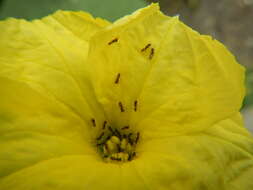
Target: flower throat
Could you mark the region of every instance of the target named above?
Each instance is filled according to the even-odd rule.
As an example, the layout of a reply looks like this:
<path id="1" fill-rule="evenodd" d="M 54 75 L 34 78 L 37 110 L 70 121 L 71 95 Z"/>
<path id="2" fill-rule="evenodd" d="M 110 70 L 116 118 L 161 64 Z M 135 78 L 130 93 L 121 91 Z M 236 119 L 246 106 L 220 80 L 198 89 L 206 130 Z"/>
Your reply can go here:
<path id="1" fill-rule="evenodd" d="M 129 126 L 125 126 L 123 127 L 119 130 L 115 128 L 114 130 L 111 126 L 106 126 L 107 122 L 105 121 L 103 125 L 103 130 L 102 132 L 96 139 L 98 150 L 101 155 L 105 161 L 109 162 L 110 161 L 124 161 L 122 162 L 130 161 L 136 157 L 136 155 L 135 148 L 138 142 L 140 137 L 140 133 L 139 132 L 135 133 L 130 131 L 130 127 Z"/>
<path id="2" fill-rule="evenodd" d="M 122 161 L 124 162 L 133 160 L 136 156 L 135 149 L 140 137 L 140 132 L 133 132 L 130 128 L 130 126 L 125 126 L 119 129 L 113 128 L 109 125 L 107 127 L 107 121 L 104 121 L 102 131 L 96 139 L 96 144 L 99 152 L 105 161 Z M 154 57 L 155 50 L 149 42 L 145 47 L 140 50 L 141 53 L 148 53 L 148 59 L 150 60 Z M 117 73 L 115 78 L 114 85 L 119 85 L 121 78 L 121 73 Z M 109 46 L 115 45 L 120 42 L 118 38 L 115 38 L 108 42 Z M 137 113 L 138 102 L 137 100 L 133 100 L 133 111 Z M 118 102 L 119 110 L 121 112 L 126 112 L 122 102 Z M 95 119 L 91 119 L 93 125 L 95 128 L 96 124 Z"/>

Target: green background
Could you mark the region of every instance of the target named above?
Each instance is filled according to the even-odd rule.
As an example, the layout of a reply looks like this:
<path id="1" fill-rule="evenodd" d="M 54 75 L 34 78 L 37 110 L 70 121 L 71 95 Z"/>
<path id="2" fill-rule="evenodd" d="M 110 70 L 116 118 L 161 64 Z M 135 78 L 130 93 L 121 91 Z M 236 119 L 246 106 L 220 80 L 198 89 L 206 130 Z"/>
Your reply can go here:
<path id="1" fill-rule="evenodd" d="M 4 1 L 2 0 L 2 5 L 0 11 L 0 18 L 2 19 L 8 17 L 13 17 L 30 19 L 39 18 L 47 15 L 60 9 L 67 10 L 83 10 L 91 13 L 96 17 L 101 17 L 111 21 L 113 21 L 125 15 L 129 14 L 135 10 L 139 8 L 143 7 L 148 4 L 142 0 L 6 0 Z"/>

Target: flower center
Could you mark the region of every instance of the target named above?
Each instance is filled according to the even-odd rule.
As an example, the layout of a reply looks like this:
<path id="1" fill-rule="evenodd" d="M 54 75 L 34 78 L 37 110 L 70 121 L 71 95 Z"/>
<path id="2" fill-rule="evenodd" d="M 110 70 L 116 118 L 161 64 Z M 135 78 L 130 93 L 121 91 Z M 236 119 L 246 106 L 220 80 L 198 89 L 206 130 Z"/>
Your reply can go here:
<path id="1" fill-rule="evenodd" d="M 131 131 L 129 126 L 125 126 L 119 129 L 115 128 L 114 129 L 110 126 L 108 125 L 107 127 L 107 121 L 104 121 L 103 125 L 102 126 L 102 132 L 96 139 L 96 144 L 98 148 L 98 150 L 102 157 L 106 162 L 116 161 L 119 162 L 119 161 L 124 162 L 133 160 L 136 156 L 135 148 L 138 142 L 140 137 L 140 133 Z M 123 114 L 123 113 L 128 111 L 129 110 L 125 107 L 121 101 L 119 101 L 118 104 L 118 111 Z M 114 85 L 120 85 L 121 75 L 121 73 L 117 73 L 114 83 Z M 138 108 L 138 101 L 134 99 L 133 104 L 132 111 L 137 112 Z M 118 38 L 116 38 L 107 44 L 109 45 L 114 44 L 112 43 L 118 42 Z M 94 118 L 91 119 L 92 125 L 94 127 L 96 127 L 96 122 Z M 151 56 L 153 56 L 154 52 L 154 48 L 151 48 Z M 148 44 L 143 51 L 145 51 L 145 49 L 148 49 L 151 44 Z"/>
<path id="2" fill-rule="evenodd" d="M 130 161 L 136 157 L 135 147 L 138 142 L 140 136 L 139 132 L 135 133 L 129 131 L 129 126 L 122 127 L 120 130 L 116 129 L 114 129 L 110 126 L 109 126 L 96 138 L 98 150 L 101 155 L 106 162 L 117 161 L 124 161 L 122 162 Z"/>

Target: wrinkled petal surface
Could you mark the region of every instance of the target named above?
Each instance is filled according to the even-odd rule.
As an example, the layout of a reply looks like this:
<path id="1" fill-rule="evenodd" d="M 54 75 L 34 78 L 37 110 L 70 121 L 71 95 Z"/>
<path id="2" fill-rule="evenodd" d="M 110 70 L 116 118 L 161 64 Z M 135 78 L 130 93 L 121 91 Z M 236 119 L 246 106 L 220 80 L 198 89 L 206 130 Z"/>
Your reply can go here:
<path id="1" fill-rule="evenodd" d="M 86 130 L 84 121 L 68 109 L 57 102 L 54 102 L 38 93 L 32 89 L 27 85 L 23 83 L 0 77 L 1 95 L 0 108 L 0 132 L 1 136 L 0 141 L 0 178 L 7 176 L 24 168 L 42 161 L 67 155 L 84 155 L 95 154 L 95 152 L 88 140 L 91 139 L 91 134 Z"/>
<path id="2" fill-rule="evenodd" d="M 224 119 L 232 115 L 238 111 L 241 105 L 244 95 L 244 68 L 237 63 L 234 58 L 223 45 L 209 37 L 201 35 L 186 26 L 175 17 L 173 18 L 167 17 L 160 12 L 158 6 L 152 5 L 130 16 L 118 21 L 106 29 L 101 31 L 92 38 L 89 59 L 92 73 L 96 96 L 103 106 L 110 120 L 114 121 L 116 125 L 125 125 L 129 124 L 139 130 L 143 129 L 146 133 L 150 132 L 153 137 L 154 133 L 166 135 L 172 135 L 198 131 L 203 130 Z M 118 103 L 120 100 L 125 107 L 124 120 L 119 110 Z M 138 111 L 134 113 L 134 101 L 138 100 Z M 119 72 L 121 76 L 118 84 L 113 83 Z M 109 46 L 108 42 L 117 37 L 118 41 Z M 143 50 L 150 43 L 150 47 L 143 51 Z"/>
<path id="3" fill-rule="evenodd" d="M 86 13 L 60 11 L 43 19 L 30 22 L 23 20 L 10 19 L 0 22 L 0 182 L 0 189 L 7 190 L 81 190 L 85 189 L 136 190 L 183 190 L 249 190 L 253 189 L 253 183 L 250 178 L 253 174 L 253 138 L 243 126 L 242 118 L 239 111 L 244 95 L 244 70 L 223 45 L 207 36 L 201 35 L 186 26 L 176 17 L 167 17 L 160 12 L 158 5 L 153 4 L 111 24 L 101 19 L 95 19 Z M 128 162 L 105 162 L 98 153 L 95 140 L 105 119 L 114 127 L 130 126 L 134 130 L 140 132 L 140 138 L 136 148 L 136 157 Z M 92 126 L 91 118 L 95 119 L 96 125 Z"/>
<path id="4" fill-rule="evenodd" d="M 89 83 L 85 64 L 89 46 L 88 42 L 91 35 L 109 24 L 108 22 L 100 19 L 94 19 L 89 15 L 85 13 L 59 11 L 53 15 L 46 17 L 41 20 L 35 20 L 31 23 L 24 20 L 10 19 L 0 22 L 0 60 L 1 64 L 0 75 L 9 77 L 16 80 L 25 82 L 34 89 L 47 96 L 54 101 L 58 101 L 84 120 L 87 124 L 90 123 L 90 118 L 96 114 L 99 117 L 103 117 L 94 97 L 93 92 Z"/>

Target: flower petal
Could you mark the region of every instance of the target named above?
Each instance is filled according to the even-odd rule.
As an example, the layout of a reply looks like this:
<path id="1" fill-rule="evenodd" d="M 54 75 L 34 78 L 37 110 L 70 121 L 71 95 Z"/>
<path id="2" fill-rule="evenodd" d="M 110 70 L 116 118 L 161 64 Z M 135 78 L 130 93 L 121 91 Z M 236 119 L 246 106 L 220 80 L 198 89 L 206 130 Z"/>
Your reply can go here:
<path id="1" fill-rule="evenodd" d="M 41 161 L 67 155 L 83 155 L 92 154 L 96 155 L 96 151 L 92 148 L 91 141 L 92 136 L 85 126 L 84 121 L 60 104 L 49 99 L 30 88 L 29 86 L 24 83 L 14 81 L 6 78 L 0 77 L 1 94 L 0 105 L 0 178 L 27 167 Z"/>
<path id="2" fill-rule="evenodd" d="M 253 176 L 253 144 L 252 135 L 247 132 L 246 129 L 239 125 L 237 121 L 239 120 L 240 116 L 236 114 L 229 118 L 218 123 L 204 132 L 191 135 L 182 135 L 169 138 L 156 139 L 145 141 L 139 145 L 138 149 L 140 160 L 143 158 L 148 158 L 146 162 L 140 162 L 140 164 L 136 165 L 146 179 L 152 189 L 160 189 L 156 187 L 159 185 L 165 189 L 193 189 L 199 190 L 204 189 L 251 189 L 253 186 L 252 180 L 245 176 Z M 154 178 L 159 175 L 158 179 Z M 153 180 L 153 185 L 151 180 Z"/>
<path id="3" fill-rule="evenodd" d="M 0 76 L 6 76 L 13 79 L 27 83 L 31 87 L 44 95 L 48 96 L 52 101 L 56 101 L 60 103 L 84 120 L 87 125 L 91 125 L 90 119 L 95 117 L 103 123 L 103 112 L 101 111 L 92 91 L 87 74 L 86 58 L 89 45 L 89 37 L 108 24 L 107 22 L 99 19 L 94 19 L 86 13 L 78 13 L 59 11 L 53 15 L 46 17 L 41 20 L 36 20 L 29 22 L 24 20 L 10 19 L 0 22 Z M 67 28 L 67 22 L 70 23 Z"/>
<path id="4" fill-rule="evenodd" d="M 69 190 L 73 189 L 77 190 L 90 189 L 120 189 L 118 178 L 118 176 L 120 169 L 119 165 L 111 164 L 107 165 L 100 161 L 97 161 L 94 157 L 85 155 L 74 155 L 70 156 L 65 156 L 40 162 L 28 168 L 26 168 L 6 177 L 0 181 L 0 189 L 16 190 L 19 186 L 19 190 L 38 189 L 43 189 L 47 190 L 51 189 L 58 190 Z"/>
<path id="5" fill-rule="evenodd" d="M 0 188 L 4 189 L 13 190 L 18 186 L 20 190 L 35 189 L 56 189 L 66 190 L 73 189 L 77 190 L 86 189 L 90 187 L 94 189 L 118 189 L 127 190 L 130 186 L 132 190 L 153 189 L 194 189 L 198 190 L 209 189 L 221 189 L 225 188 L 232 189 L 250 189 L 253 187 L 252 180 L 245 176 L 249 176 L 253 175 L 253 153 L 252 148 L 253 144 L 251 135 L 246 132 L 244 128 L 238 125 L 239 115 L 234 116 L 217 124 L 205 132 L 193 135 L 181 136 L 163 139 L 156 139 L 141 143 L 138 149 L 138 153 L 137 158 L 128 163 L 118 164 L 101 162 L 93 155 L 67 155 L 38 162 L 29 167 L 18 171 L 4 178 L 0 182 Z M 226 128 L 232 126 L 242 132 L 234 133 Z M 48 175 L 40 175 L 45 172 Z M 215 134 L 211 134 L 214 129 Z"/>
<path id="6" fill-rule="evenodd" d="M 72 32 L 73 34 L 79 38 L 88 42 L 91 36 L 96 33 L 96 32 L 109 25 L 111 23 L 103 19 L 99 18 L 94 19 L 91 15 L 85 12 L 63 11 L 57 11 L 56 13 L 52 15 L 52 17 L 68 30 Z"/>
<path id="7" fill-rule="evenodd" d="M 160 176 L 155 174 L 164 174 L 165 169 L 168 175 L 171 171 L 171 175 L 176 172 L 174 167 L 169 168 L 169 167 L 164 168 L 158 162 L 158 165 L 154 165 L 157 161 L 151 160 L 155 158 L 158 161 L 171 161 L 166 164 L 171 165 L 180 162 L 172 159 L 166 159 L 159 157 L 151 156 L 151 159 L 147 159 L 129 164 L 127 163 L 122 165 L 109 163 L 105 164 L 96 160 L 90 156 L 65 156 L 59 158 L 47 160 L 36 164 L 28 168 L 26 168 L 6 177 L 0 181 L 0 188 L 4 189 L 13 190 L 18 186 L 20 190 L 39 189 L 69 190 L 73 189 L 77 190 L 88 189 L 90 188 L 95 189 L 127 190 L 130 188 L 134 190 L 159 189 L 167 189 L 169 185 L 164 186 L 164 182 L 168 185 L 171 181 L 163 181 L 168 179 L 167 175 Z M 151 166 L 155 167 L 152 174 L 148 180 L 144 174 L 137 171 L 140 167 L 144 171 L 150 172 Z M 177 175 L 182 170 L 178 169 Z M 175 180 L 178 176 L 174 176 Z M 176 189 L 181 186 L 171 189 Z M 41 175 L 42 173 L 48 175 Z M 161 171 L 157 170 L 161 168 Z M 158 182 L 162 182 L 159 185 Z M 149 164 L 151 165 L 144 165 Z"/>
<path id="8" fill-rule="evenodd" d="M 213 124 L 230 116 L 238 111 L 241 105 L 244 94 L 244 68 L 237 63 L 234 58 L 223 45 L 209 37 L 201 35 L 189 28 L 179 21 L 177 17 L 171 18 L 163 15 L 156 4 L 152 5 L 118 21 L 104 30 L 98 33 L 92 38 L 89 59 L 96 95 L 102 105 L 111 121 L 115 121 L 115 125 L 125 125 L 130 123 L 130 126 L 142 129 L 149 130 L 155 134 L 172 135 L 200 131 L 212 126 Z M 123 115 L 119 110 L 118 102 L 121 101 L 125 108 L 125 112 Z M 120 72 L 120 79 L 117 85 L 115 83 L 115 78 Z M 138 101 L 138 110 L 134 112 L 134 102 Z"/>

